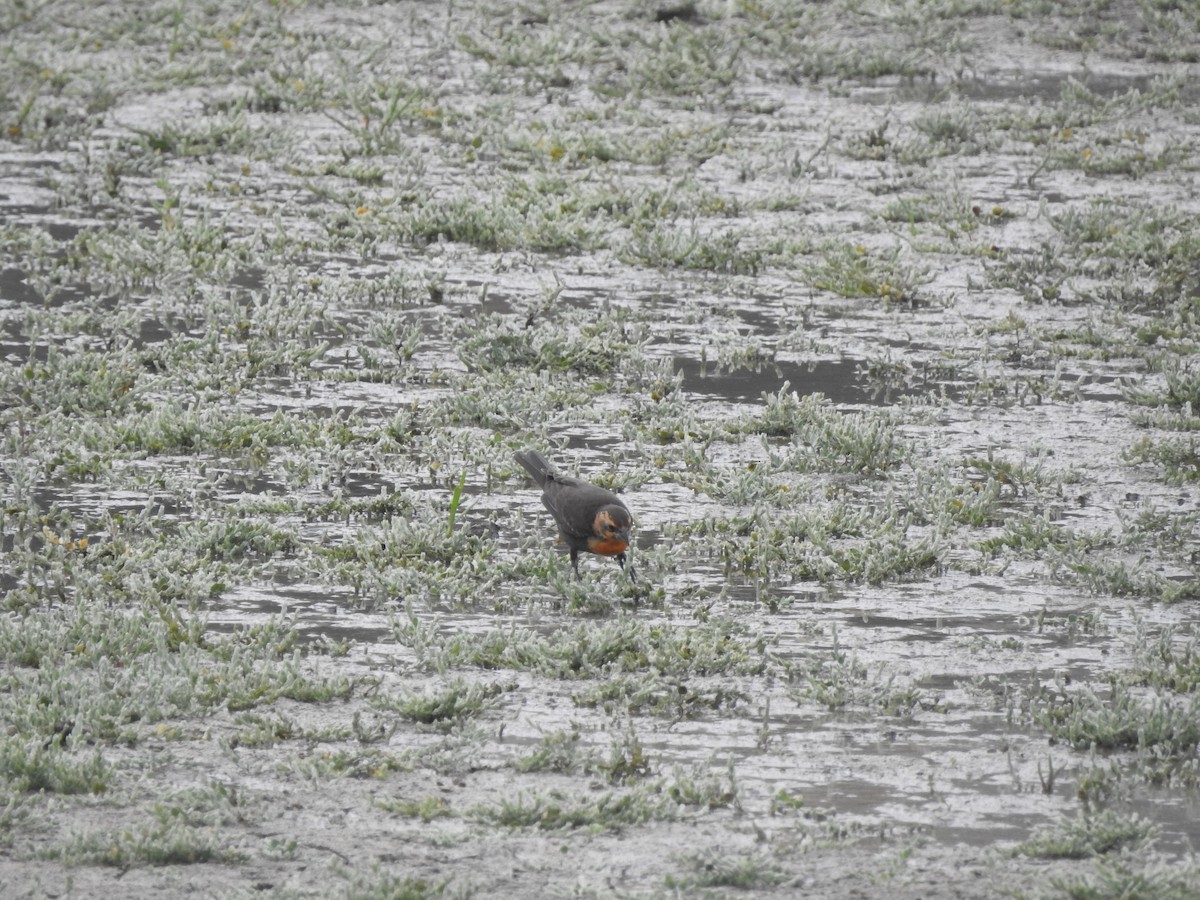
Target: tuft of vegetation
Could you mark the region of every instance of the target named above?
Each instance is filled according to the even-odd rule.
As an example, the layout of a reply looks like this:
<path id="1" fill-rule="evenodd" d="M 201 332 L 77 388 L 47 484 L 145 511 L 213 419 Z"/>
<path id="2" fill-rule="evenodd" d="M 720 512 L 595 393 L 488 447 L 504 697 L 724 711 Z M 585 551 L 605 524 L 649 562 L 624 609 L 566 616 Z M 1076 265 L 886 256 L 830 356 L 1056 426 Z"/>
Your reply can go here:
<path id="1" fill-rule="evenodd" d="M 1045 859 L 1082 859 L 1142 849 L 1154 841 L 1159 831 L 1153 824 L 1135 815 L 1123 815 L 1113 810 L 1105 810 L 1094 815 L 1082 815 L 1072 820 L 1041 828 L 1014 849 L 1015 853 Z"/>

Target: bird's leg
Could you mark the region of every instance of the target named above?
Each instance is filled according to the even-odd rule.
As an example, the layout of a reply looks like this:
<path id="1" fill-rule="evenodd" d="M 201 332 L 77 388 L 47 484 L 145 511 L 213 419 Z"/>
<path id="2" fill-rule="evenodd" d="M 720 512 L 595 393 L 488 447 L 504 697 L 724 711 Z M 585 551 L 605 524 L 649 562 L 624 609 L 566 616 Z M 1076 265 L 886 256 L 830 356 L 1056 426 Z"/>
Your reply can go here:
<path id="1" fill-rule="evenodd" d="M 576 580 L 581 580 L 581 577 L 578 566 L 578 551 L 573 548 L 570 551 L 570 558 L 576 576 Z"/>
<path id="2" fill-rule="evenodd" d="M 626 568 L 626 554 L 623 552 L 616 556 L 618 563 L 624 572 Z M 636 581 L 635 569 L 631 563 L 628 568 L 628 574 L 631 581 Z"/>

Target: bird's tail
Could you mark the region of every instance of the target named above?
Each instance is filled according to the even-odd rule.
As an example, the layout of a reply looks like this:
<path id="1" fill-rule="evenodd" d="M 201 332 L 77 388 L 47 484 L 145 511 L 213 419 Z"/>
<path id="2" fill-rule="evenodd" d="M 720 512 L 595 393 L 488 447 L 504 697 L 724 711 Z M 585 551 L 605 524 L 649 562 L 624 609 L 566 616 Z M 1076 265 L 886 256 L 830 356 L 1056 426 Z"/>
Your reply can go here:
<path id="1" fill-rule="evenodd" d="M 545 458 L 535 450 L 530 449 L 517 452 L 515 456 L 516 461 L 525 469 L 539 486 L 543 486 L 547 477 L 552 474 L 554 470 Z"/>

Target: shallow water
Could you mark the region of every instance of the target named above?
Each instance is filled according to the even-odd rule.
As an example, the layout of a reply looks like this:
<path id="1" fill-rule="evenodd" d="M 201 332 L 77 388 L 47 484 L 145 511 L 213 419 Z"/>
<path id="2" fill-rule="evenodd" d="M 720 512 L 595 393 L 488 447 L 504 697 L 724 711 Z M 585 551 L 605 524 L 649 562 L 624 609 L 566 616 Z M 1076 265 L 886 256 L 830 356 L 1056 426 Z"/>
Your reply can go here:
<path id="1" fill-rule="evenodd" d="M 1119 42 L 1098 53 L 1048 49 L 1005 15 L 961 22 L 979 57 L 962 71 L 944 61 L 935 77 L 797 77 L 790 51 L 760 35 L 746 11 L 641 33 L 631 11 L 599 3 L 572 38 L 565 20 L 516 26 L 485 4 L 437 11 L 403 2 L 364 10 L 271 8 L 225 30 L 193 20 L 195 45 L 171 47 L 190 70 L 139 71 L 92 128 L 63 146 L 48 108 L 1 143 L 0 359 L 3 363 L 4 591 L 14 597 L 10 615 L 29 629 L 72 605 L 185 611 L 217 642 L 282 628 L 296 643 L 251 671 L 284 668 L 354 680 L 349 695 L 317 703 L 262 691 L 252 704 L 121 723 L 125 737 L 71 745 L 115 761 L 113 816 L 103 795 L 26 801 L 40 827 L 22 831 L 0 818 L 0 874 L 31 896 L 74 880 L 83 892 L 110 890 L 117 871 L 62 861 L 60 835 L 155 821 L 154 803 L 182 786 L 224 785 L 245 793 L 245 808 L 206 828 L 241 859 L 130 867 L 129 897 L 204 883 L 231 894 L 267 885 L 290 895 L 348 890 L 345 871 L 417 876 L 494 896 L 663 894 L 665 872 L 695 873 L 687 857 L 761 854 L 817 896 L 858 896 L 880 888 L 863 855 L 890 860 L 895 896 L 988 896 L 996 883 L 958 872 L 960 856 L 1024 891 L 1042 890 L 1049 872 L 1085 878 L 1092 864 L 1008 856 L 1037 829 L 1109 808 L 1153 824 L 1163 860 L 1185 872 L 1199 836 L 1194 748 L 1180 751 L 1166 787 L 1154 779 L 1154 748 L 1094 751 L 1055 736 L 1035 713 L 1086 688 L 1102 697 L 1135 671 L 1139 634 L 1191 633 L 1195 600 L 1162 603 L 1158 578 L 1194 583 L 1200 492 L 1129 453 L 1142 439 L 1179 436 L 1142 423 L 1128 389 L 1162 390 L 1162 360 L 1187 359 L 1195 328 L 1182 290 L 1175 314 L 1107 299 L 1095 285 L 1158 283 L 1118 226 L 1072 244 L 1050 218 L 1116 199 L 1129 214 L 1172 213 L 1162 230 L 1184 254 L 1195 166 L 1184 155 L 1089 170 L 1108 154 L 1195 144 L 1193 64 L 1143 61 Z M 575 585 L 547 514 L 510 459 L 521 444 L 546 448 L 560 467 L 620 489 L 637 519 L 634 587 L 610 560 L 585 558 Z M 670 661 L 553 676 L 533 662 L 454 662 L 454 640 L 529 633 L 544 639 L 621 624 L 697 636 Z M 727 778 L 737 801 L 685 804 L 632 826 L 509 827 L 483 814 L 519 797 L 587 798 Z M 55 43 L 56 27 L 30 19 L 13 41 L 45 46 L 47 68 L 72 73 L 62 103 L 84 103 L 83 80 L 109 71 L 105 44 L 156 32 Z M 431 694 L 458 685 L 497 687 L 482 710 L 436 724 L 411 721 L 378 699 Z M 570 733 L 599 761 L 630 754 L 645 767 L 623 782 L 594 761 L 560 771 L 514 769 L 545 737 Z M 790 394 L 827 398 L 825 428 L 775 433 L 755 420 Z M 872 469 L 835 430 L 848 421 L 893 430 L 901 455 Z M 728 88 L 713 86 L 721 54 L 690 70 L 720 29 L 742 35 L 747 63 Z M 729 622 L 729 643 L 705 672 L 675 666 L 716 624 Z M 254 135 L 220 138 L 216 99 L 246 94 Z M 513 220 L 460 222 L 438 205 L 464 196 Z M 926 541 L 930 559 L 876 578 L 870 564 Z M 1042 550 L 1002 545 L 1010 529 L 1056 529 Z M 385 803 L 432 797 L 448 811 L 428 822 Z M 664 702 L 597 699 L 626 677 Z M 388 90 L 411 88 L 417 107 L 386 127 Z M 1134 587 L 1071 567 L 1127 562 Z M 155 149 L 191 124 L 206 151 Z M 886 40 L 888 31 L 854 14 L 853 38 Z M 889 212 L 899 199 L 927 204 L 911 223 Z M 349 773 L 320 767 L 340 754 L 368 760 Z M 830 286 L 847 268 L 870 282 L 856 291 Z M 748 647 L 765 669 L 721 665 Z M 1144 254 L 1166 264 L 1173 256 L 1144 235 Z M 1185 705 L 1192 698 L 1138 685 L 1150 697 Z M 796 538 L 780 559 L 755 544 Z M 221 682 L 216 655 L 194 679 Z M 1111 257 L 1124 269 L 1094 277 L 1091 267 Z M 689 72 L 708 88 L 671 92 Z M 634 66 L 647 87 L 620 92 Z M 380 40 L 380 16 L 405 25 Z M 262 720 L 284 724 L 256 745 Z M 1174 77 L 1179 96 L 1152 99 Z"/>

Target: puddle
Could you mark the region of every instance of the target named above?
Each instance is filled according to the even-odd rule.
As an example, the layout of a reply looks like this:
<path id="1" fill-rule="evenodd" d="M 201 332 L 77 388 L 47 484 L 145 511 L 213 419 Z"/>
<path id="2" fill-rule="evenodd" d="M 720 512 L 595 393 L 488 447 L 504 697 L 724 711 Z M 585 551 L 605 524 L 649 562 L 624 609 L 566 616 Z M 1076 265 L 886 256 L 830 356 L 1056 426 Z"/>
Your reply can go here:
<path id="1" fill-rule="evenodd" d="M 28 284 L 27 273 L 15 268 L 4 268 L 0 273 L 0 303 L 16 305 L 31 304 L 39 304 L 43 302 L 43 296 Z"/>
<path id="2" fill-rule="evenodd" d="M 856 99 L 871 103 L 911 102 L 930 103 L 951 96 L 973 101 L 998 102 L 1054 102 L 1060 100 L 1068 86 L 1077 85 L 1087 92 L 1105 100 L 1133 93 L 1147 94 L 1164 82 L 1161 74 L 1111 73 L 1095 73 L 1083 68 L 1057 72 L 991 71 L 984 74 L 968 74 L 952 81 L 926 80 L 880 88 L 864 87 L 854 91 Z"/>
<path id="3" fill-rule="evenodd" d="M 674 369 L 684 375 L 684 389 L 699 396 L 710 396 L 736 403 L 756 403 L 765 394 L 777 393 L 785 384 L 802 395 L 820 393 L 836 404 L 889 404 L 904 396 L 914 396 L 919 392 L 898 390 L 865 384 L 862 360 L 823 360 L 807 362 L 776 362 L 759 370 L 711 371 L 709 366 L 688 358 L 676 358 Z"/>

